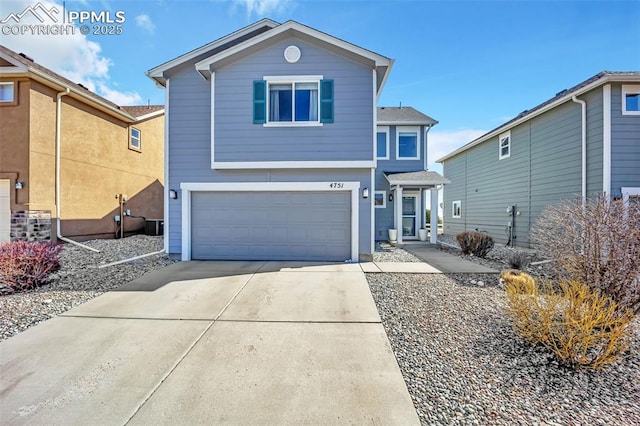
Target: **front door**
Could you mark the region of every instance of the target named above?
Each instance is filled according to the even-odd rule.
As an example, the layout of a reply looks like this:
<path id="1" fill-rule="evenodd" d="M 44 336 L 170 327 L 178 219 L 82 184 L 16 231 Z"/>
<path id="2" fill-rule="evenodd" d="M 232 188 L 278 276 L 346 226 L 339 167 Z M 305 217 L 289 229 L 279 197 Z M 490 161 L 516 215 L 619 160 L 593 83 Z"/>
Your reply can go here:
<path id="1" fill-rule="evenodd" d="M 408 240 L 417 238 L 418 218 L 418 199 L 419 195 L 416 193 L 403 193 L 402 202 L 402 234 L 403 238 Z"/>

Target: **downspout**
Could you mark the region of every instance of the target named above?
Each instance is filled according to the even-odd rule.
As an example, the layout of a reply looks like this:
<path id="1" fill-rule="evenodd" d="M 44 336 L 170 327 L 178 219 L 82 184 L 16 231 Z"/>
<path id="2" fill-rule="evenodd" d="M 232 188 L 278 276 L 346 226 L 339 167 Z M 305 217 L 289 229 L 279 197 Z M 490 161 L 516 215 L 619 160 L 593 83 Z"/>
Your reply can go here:
<path id="1" fill-rule="evenodd" d="M 64 237 L 61 234 L 61 227 L 60 214 L 61 210 L 60 205 L 61 202 L 60 189 L 61 137 L 61 98 L 69 94 L 71 89 L 66 88 L 66 90 L 57 94 L 56 99 L 56 129 L 55 140 L 56 150 L 55 165 L 56 169 L 55 184 L 56 223 L 56 234 L 58 239 L 78 246 L 94 252 L 98 252 L 100 251 Z"/>
<path id="2" fill-rule="evenodd" d="M 587 147 L 586 108 L 586 101 L 578 99 L 574 94 L 572 97 L 572 101 L 581 105 L 582 117 L 581 129 L 582 137 L 582 201 L 583 207 L 586 203 L 587 183 Z"/>
<path id="3" fill-rule="evenodd" d="M 433 126 L 433 124 L 427 126 L 424 136 L 424 171 L 428 170 L 428 166 L 427 149 L 428 145 L 427 140 L 428 134 L 430 130 Z"/>

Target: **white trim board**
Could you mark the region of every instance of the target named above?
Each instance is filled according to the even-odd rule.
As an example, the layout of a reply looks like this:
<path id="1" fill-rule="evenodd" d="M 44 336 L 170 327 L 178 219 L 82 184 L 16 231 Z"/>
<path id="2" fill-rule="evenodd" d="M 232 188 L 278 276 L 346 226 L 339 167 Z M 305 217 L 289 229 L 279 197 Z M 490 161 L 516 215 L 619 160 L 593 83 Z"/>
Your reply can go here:
<path id="1" fill-rule="evenodd" d="M 603 177 L 602 190 L 607 196 L 611 196 L 611 154 L 612 142 L 611 137 L 612 133 L 611 118 L 611 85 L 608 84 L 603 87 Z"/>
<path id="2" fill-rule="evenodd" d="M 185 182 L 180 185 L 182 200 L 182 261 L 191 261 L 191 192 L 261 192 L 294 191 L 306 192 L 329 191 L 344 192 L 348 190 L 351 194 L 351 262 L 359 262 L 359 212 L 360 182 L 345 181 L 337 182 L 249 182 L 227 183 Z M 333 187 L 339 183 L 339 187 Z"/>
<path id="3" fill-rule="evenodd" d="M 370 161 L 281 161 L 259 162 L 234 162 L 214 161 L 212 165 L 212 169 L 227 169 L 231 170 L 236 169 L 324 169 L 359 168 L 376 168 L 376 163 L 374 159 Z"/>

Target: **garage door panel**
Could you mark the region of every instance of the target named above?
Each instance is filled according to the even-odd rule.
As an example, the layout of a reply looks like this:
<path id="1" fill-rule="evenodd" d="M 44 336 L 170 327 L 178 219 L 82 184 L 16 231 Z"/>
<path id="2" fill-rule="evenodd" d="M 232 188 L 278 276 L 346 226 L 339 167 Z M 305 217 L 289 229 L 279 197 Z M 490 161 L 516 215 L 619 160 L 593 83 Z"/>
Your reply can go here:
<path id="1" fill-rule="evenodd" d="M 342 261 L 351 257 L 351 233 L 350 192 L 339 192 L 193 192 L 192 197 L 192 259 L 280 260 L 325 260 Z"/>

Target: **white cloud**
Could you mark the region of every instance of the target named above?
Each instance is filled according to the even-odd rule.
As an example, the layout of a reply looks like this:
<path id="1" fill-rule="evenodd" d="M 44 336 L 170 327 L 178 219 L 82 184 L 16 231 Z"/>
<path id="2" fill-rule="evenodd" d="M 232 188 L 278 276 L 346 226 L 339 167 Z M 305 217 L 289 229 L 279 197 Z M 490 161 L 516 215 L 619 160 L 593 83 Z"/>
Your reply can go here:
<path id="1" fill-rule="evenodd" d="M 435 163 L 435 161 L 479 137 L 487 132 L 486 130 L 474 129 L 459 129 L 461 130 L 445 131 L 440 131 L 432 130 L 428 135 L 428 159 L 430 165 Z"/>
<path id="2" fill-rule="evenodd" d="M 155 31 L 155 24 L 152 22 L 150 17 L 146 14 L 142 14 L 135 17 L 135 21 L 137 26 L 141 28 L 150 34 L 153 34 Z"/>
<path id="3" fill-rule="evenodd" d="M 109 70 L 113 65 L 112 60 L 102 54 L 102 48 L 100 44 L 89 40 L 77 30 L 75 34 L 57 35 L 7 35 L 2 37 L 2 44 L 15 51 L 24 53 L 32 58 L 39 64 L 48 68 L 74 82 L 82 85 L 117 104 L 122 104 L 123 99 L 128 104 L 140 103 L 143 99 L 137 92 L 121 92 L 113 88 L 114 84 L 110 79 Z M 10 12 L 20 12 L 34 2 L 27 0 L 9 2 L 3 9 L 3 13 L 11 8 Z M 26 15 L 21 19 L 20 24 L 39 24 L 36 18 L 30 15 Z M 62 11 L 61 4 L 45 0 L 40 2 L 49 9 L 54 7 Z"/>
<path id="4" fill-rule="evenodd" d="M 232 3 L 236 6 L 245 7 L 247 12 L 247 16 L 250 17 L 253 15 L 261 16 L 265 16 L 269 14 L 278 14 L 285 11 L 292 6 L 293 2 L 292 0 L 232 0 Z"/>

